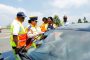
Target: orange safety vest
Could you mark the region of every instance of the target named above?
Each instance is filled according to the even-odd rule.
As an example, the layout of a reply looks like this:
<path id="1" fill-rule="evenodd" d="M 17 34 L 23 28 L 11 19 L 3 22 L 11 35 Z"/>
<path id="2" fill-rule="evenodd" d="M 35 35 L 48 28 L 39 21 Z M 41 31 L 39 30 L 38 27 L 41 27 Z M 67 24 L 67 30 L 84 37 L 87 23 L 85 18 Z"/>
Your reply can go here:
<path id="1" fill-rule="evenodd" d="M 20 34 L 22 35 L 18 35 L 18 47 L 22 47 L 26 45 L 27 35 L 28 34 Z"/>

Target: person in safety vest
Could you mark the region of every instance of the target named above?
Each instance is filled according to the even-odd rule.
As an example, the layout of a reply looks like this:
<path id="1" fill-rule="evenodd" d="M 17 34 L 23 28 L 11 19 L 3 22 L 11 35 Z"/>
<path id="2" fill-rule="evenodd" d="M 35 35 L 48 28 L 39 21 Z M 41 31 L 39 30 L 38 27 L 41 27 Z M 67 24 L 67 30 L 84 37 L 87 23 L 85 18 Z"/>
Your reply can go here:
<path id="1" fill-rule="evenodd" d="M 48 21 L 46 17 L 45 17 L 42 19 L 43 23 L 40 27 L 42 32 L 46 32 L 48 27 Z"/>
<path id="2" fill-rule="evenodd" d="M 54 25 L 53 18 L 52 17 L 48 17 L 48 30 L 56 29 L 57 27 L 55 23 Z"/>
<path id="3" fill-rule="evenodd" d="M 11 45 L 15 55 L 16 60 L 18 60 L 17 56 L 18 54 L 18 49 L 24 46 L 25 46 L 27 37 L 27 35 L 24 28 L 22 24 L 23 23 L 26 16 L 25 16 L 24 12 L 18 12 L 16 18 L 17 19 L 14 19 L 11 25 L 11 32 L 10 41 L 10 45 Z"/>
<path id="4" fill-rule="evenodd" d="M 37 25 L 37 21 L 38 17 L 33 16 L 35 17 L 30 17 L 29 21 L 28 19 L 29 26 L 27 28 L 28 32 L 27 33 L 28 38 L 36 38 L 36 40 L 38 40 L 42 37 L 39 35 L 41 35 L 44 33 L 40 30 L 42 29 L 38 26 Z M 33 45 L 36 49 L 36 44 L 34 44 Z"/>

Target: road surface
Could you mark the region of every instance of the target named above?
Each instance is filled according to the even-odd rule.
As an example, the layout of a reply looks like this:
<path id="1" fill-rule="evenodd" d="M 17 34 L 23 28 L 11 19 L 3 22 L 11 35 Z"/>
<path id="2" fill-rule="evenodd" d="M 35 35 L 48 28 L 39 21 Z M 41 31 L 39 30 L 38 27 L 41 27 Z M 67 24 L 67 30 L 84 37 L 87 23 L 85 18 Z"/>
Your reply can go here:
<path id="1" fill-rule="evenodd" d="M 10 31 L 9 29 L 2 29 L 2 32 L 0 34 L 0 51 L 1 53 L 6 52 L 10 50 L 11 50 L 10 43 L 9 43 Z"/>

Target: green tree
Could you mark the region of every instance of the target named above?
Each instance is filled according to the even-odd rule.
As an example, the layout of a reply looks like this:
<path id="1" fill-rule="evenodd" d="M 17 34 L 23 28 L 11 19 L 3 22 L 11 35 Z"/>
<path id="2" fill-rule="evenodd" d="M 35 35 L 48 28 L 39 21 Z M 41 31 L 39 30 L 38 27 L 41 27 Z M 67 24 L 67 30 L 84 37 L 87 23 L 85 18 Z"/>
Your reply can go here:
<path id="1" fill-rule="evenodd" d="M 62 25 L 61 24 L 61 22 L 58 15 L 55 15 L 54 18 L 54 23 L 58 26 Z"/>
<path id="2" fill-rule="evenodd" d="M 87 19 L 86 18 L 85 16 L 83 19 L 84 23 L 88 23 Z"/>
<path id="3" fill-rule="evenodd" d="M 82 23 L 81 19 L 78 19 L 78 23 Z"/>

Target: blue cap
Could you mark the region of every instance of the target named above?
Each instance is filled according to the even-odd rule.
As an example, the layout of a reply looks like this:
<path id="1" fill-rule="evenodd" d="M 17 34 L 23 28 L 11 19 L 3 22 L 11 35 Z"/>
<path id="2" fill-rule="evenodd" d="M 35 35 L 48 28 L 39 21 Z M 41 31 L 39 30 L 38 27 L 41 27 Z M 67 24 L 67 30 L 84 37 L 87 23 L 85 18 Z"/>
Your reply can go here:
<path id="1" fill-rule="evenodd" d="M 34 17 L 30 17 L 30 20 L 37 20 L 39 18 L 36 16 L 32 16 Z"/>
<path id="2" fill-rule="evenodd" d="M 19 12 L 18 11 L 17 16 L 24 17 L 25 17 L 27 16 L 23 13 L 25 12 Z"/>
<path id="3" fill-rule="evenodd" d="M 37 21 L 38 19 L 38 17 L 37 16 L 28 17 L 30 18 L 28 21 L 28 23 L 31 23 L 31 21 Z"/>

